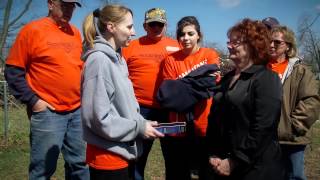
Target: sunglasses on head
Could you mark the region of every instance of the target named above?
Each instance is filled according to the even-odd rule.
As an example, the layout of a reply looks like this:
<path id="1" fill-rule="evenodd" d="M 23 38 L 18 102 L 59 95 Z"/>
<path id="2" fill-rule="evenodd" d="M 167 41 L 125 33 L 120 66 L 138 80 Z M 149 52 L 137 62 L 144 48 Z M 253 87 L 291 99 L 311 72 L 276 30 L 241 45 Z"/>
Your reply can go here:
<path id="1" fill-rule="evenodd" d="M 165 27 L 164 26 L 164 23 L 158 22 L 151 22 L 147 24 L 149 25 L 148 26 L 152 28 L 156 26 L 160 27 L 161 28 Z"/>

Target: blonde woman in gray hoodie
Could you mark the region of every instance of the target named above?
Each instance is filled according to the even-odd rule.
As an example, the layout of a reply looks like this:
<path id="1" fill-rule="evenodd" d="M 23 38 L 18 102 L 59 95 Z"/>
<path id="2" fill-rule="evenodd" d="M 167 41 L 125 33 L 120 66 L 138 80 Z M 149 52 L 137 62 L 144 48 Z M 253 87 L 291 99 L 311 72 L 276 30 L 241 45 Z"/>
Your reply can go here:
<path id="1" fill-rule="evenodd" d="M 95 10 L 93 13 L 87 16 L 83 24 L 83 30 L 85 41 L 85 46 L 88 50 L 84 53 L 83 58 L 85 61 L 82 77 L 82 92 L 81 96 L 82 108 L 82 119 L 84 131 L 84 140 L 87 141 L 87 150 L 86 161 L 90 168 L 90 175 L 91 179 L 105 179 L 126 180 L 131 178 L 132 172 L 129 172 L 129 162 L 138 158 L 141 150 L 140 141 L 143 138 L 155 138 L 165 136 L 155 129 L 157 122 L 145 120 L 140 114 L 139 106 L 135 97 L 132 84 L 128 77 L 128 71 L 126 63 L 122 56 L 118 53 L 120 48 L 128 45 L 131 37 L 135 35 L 135 31 L 133 25 L 133 20 L 132 11 L 126 7 L 119 5 L 106 5 L 104 8 Z"/>

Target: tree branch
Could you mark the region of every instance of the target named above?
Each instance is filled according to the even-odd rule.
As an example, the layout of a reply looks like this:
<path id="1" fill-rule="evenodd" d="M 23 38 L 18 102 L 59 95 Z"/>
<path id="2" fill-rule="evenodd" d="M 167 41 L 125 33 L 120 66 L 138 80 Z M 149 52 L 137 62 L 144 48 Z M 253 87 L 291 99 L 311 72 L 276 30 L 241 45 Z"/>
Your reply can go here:
<path id="1" fill-rule="evenodd" d="M 32 1 L 33 0 L 28 0 L 28 1 L 25 6 L 24 8 L 18 16 L 9 23 L 9 27 L 13 25 L 26 13 L 29 8 Z"/>
<path id="2" fill-rule="evenodd" d="M 4 13 L 3 25 L 2 26 L 2 31 L 0 35 L 0 53 L 1 61 L 4 62 L 3 52 L 3 48 L 7 38 L 9 26 L 9 21 L 10 13 L 12 5 L 12 0 L 8 0 L 6 6 Z"/>

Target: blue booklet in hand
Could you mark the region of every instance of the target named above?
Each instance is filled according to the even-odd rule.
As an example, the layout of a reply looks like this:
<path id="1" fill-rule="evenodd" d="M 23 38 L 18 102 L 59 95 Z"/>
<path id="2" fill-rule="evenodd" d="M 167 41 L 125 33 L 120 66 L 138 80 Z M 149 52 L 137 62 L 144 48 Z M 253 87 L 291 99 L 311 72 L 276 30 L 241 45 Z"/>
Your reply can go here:
<path id="1" fill-rule="evenodd" d="M 184 122 L 174 122 L 172 123 L 159 123 L 158 126 L 155 127 L 158 131 L 164 134 L 171 134 L 184 133 L 186 130 L 186 123 Z"/>

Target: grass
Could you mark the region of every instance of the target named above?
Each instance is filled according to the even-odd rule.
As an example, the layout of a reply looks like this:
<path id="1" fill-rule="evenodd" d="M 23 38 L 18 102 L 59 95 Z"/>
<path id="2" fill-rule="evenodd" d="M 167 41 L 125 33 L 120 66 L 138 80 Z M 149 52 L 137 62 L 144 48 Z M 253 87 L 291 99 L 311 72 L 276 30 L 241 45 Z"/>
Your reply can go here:
<path id="1" fill-rule="evenodd" d="M 318 180 L 320 176 L 320 122 L 318 121 L 312 128 L 312 143 L 306 150 L 305 160 L 306 170 L 306 175 L 308 180 Z"/>
<path id="2" fill-rule="evenodd" d="M 8 139 L 9 140 L 5 141 L 4 134 L 4 127 L 3 112 L 0 108 L 0 172 L 0 180 L 17 180 L 28 179 L 29 149 L 30 151 L 29 142 L 29 121 L 25 112 L 25 108 L 20 109 L 9 109 L 9 130 Z M 146 180 L 160 180 L 164 179 L 163 160 L 162 155 L 160 149 L 160 145 L 159 141 L 154 141 L 154 147 L 151 152 L 151 156 L 149 158 L 146 171 Z M 63 158 L 60 155 L 58 162 L 58 166 L 54 176 L 50 179 L 55 180 L 63 180 L 64 178 Z"/>
<path id="3" fill-rule="evenodd" d="M 9 137 L 7 142 L 4 141 L 3 131 L 4 127 L 2 110 L 0 110 L 0 126 L 1 130 L 0 143 L 0 180 L 17 180 L 28 179 L 29 148 L 29 123 L 24 108 L 20 109 L 11 109 L 9 112 Z M 315 180 L 319 179 L 320 175 L 320 123 L 316 123 L 312 128 L 313 142 L 306 150 L 306 173 L 309 180 Z M 156 140 L 148 160 L 146 171 L 146 180 L 164 180 L 164 160 L 163 160 L 160 148 L 160 144 L 158 140 Z M 52 180 L 64 180 L 63 158 L 60 156 L 58 163 L 58 167 L 56 172 L 52 178 Z"/>

